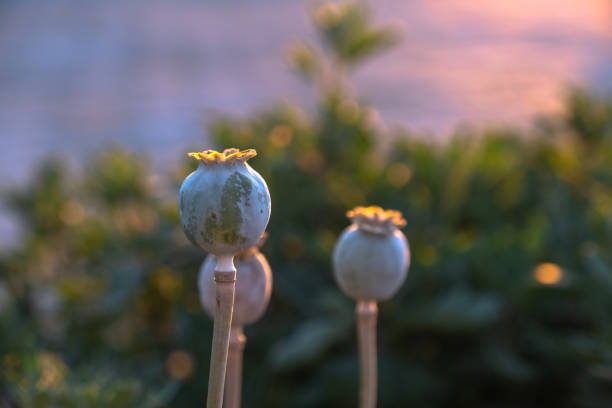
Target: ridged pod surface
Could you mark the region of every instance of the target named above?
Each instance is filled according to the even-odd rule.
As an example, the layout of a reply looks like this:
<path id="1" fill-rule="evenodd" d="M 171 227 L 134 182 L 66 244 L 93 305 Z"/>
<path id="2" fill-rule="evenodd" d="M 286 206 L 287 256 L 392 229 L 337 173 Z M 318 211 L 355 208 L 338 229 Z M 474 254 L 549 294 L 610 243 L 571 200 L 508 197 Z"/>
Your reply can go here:
<path id="1" fill-rule="evenodd" d="M 407 271 L 410 261 L 410 254 L 407 239 L 398 228 L 406 225 L 400 213 L 396 211 L 384 210 L 379 207 L 357 207 L 346 214 L 354 223 L 344 230 L 338 240 L 333 253 L 333 267 L 335 279 L 342 290 L 349 296 L 357 300 L 374 301 L 380 301 L 388 299 L 398 291 L 407 276 Z"/>
<path id="2" fill-rule="evenodd" d="M 265 230 L 270 216 L 271 205 L 269 191 L 263 178 L 247 164 L 247 160 L 257 154 L 254 149 L 242 151 L 235 149 L 227 149 L 221 153 L 210 150 L 188 154 L 200 162 L 199 167 L 183 181 L 179 193 L 179 213 L 182 227 L 186 235 L 194 244 L 210 253 L 218 255 L 233 255 L 246 250 L 254 245 Z"/>
<path id="3" fill-rule="evenodd" d="M 261 317 L 265 311 L 269 302 L 272 286 L 272 275 L 270 267 L 264 255 L 260 253 L 257 246 L 236 256 L 234 262 L 237 272 L 237 279 L 234 302 L 234 308 L 232 320 L 232 326 L 241 326 L 253 323 Z M 201 304 L 212 319 L 215 311 L 215 296 L 214 271 L 217 261 L 216 256 L 209 254 L 200 268 L 198 282 Z"/>

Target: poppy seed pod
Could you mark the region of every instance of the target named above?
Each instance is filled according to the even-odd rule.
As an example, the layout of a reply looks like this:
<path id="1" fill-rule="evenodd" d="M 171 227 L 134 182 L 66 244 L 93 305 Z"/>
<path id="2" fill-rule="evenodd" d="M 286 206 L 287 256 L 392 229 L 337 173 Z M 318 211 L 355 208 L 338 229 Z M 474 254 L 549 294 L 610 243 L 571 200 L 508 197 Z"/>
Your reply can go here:
<path id="1" fill-rule="evenodd" d="M 183 181 L 179 193 L 179 213 L 182 227 L 187 237 L 197 246 L 215 255 L 232 255 L 246 250 L 254 245 L 265 230 L 270 216 L 270 195 L 266 184 L 262 177 L 247 164 L 247 160 L 256 155 L 256 151 L 252 149 L 241 151 L 237 149 L 227 149 L 222 153 L 211 150 L 188 154 L 200 162 L 199 167 Z"/>
<path id="2" fill-rule="evenodd" d="M 357 300 L 374 301 L 386 300 L 395 294 L 400 288 L 406 277 L 410 259 L 410 254 L 407 239 L 398 228 L 405 226 L 405 221 L 399 211 L 385 210 L 379 207 L 357 207 L 347 213 L 348 218 L 354 223 L 343 231 L 334 249 L 333 256 L 333 267 L 335 279 L 342 290 L 349 296 Z"/>
<path id="3" fill-rule="evenodd" d="M 272 275 L 270 267 L 264 255 L 259 252 L 260 241 L 257 245 L 239 254 L 233 259 L 237 272 L 237 279 L 232 320 L 232 326 L 241 326 L 253 323 L 262 316 L 269 302 L 272 285 Z M 205 310 L 210 316 L 214 318 L 215 306 L 214 272 L 217 262 L 217 256 L 209 254 L 200 268 L 198 283 L 201 302 Z"/>

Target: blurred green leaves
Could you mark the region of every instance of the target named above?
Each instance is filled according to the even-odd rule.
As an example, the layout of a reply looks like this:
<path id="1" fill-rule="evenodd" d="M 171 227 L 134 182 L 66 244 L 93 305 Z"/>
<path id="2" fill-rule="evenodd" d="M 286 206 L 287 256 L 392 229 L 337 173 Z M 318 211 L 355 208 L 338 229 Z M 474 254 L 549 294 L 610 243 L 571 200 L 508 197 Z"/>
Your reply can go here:
<path id="1" fill-rule="evenodd" d="M 456 287 L 421 305 L 419 309 L 407 311 L 402 318 L 405 326 L 433 331 L 446 332 L 467 332 L 482 329 L 498 321 L 503 311 L 500 297 L 490 293 L 473 293 L 465 288 Z"/>
<path id="2" fill-rule="evenodd" d="M 329 48 L 338 62 L 351 66 L 365 58 L 390 47 L 398 42 L 399 36 L 397 30 L 389 26 L 374 26 L 370 12 L 363 3 L 325 3 L 315 8 L 313 15 L 313 19 L 323 39 L 324 45 Z"/>

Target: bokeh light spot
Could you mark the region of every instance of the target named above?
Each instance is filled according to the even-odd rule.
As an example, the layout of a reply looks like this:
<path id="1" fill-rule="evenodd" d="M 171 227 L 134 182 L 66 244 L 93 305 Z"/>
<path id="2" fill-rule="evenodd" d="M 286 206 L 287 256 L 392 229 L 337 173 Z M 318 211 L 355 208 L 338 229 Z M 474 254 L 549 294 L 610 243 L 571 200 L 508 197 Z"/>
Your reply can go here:
<path id="1" fill-rule="evenodd" d="M 548 285 L 552 285 L 557 283 L 561 280 L 563 276 L 563 272 L 561 267 L 556 264 L 552 263 L 541 263 L 535 267 L 533 274 L 536 281 L 542 284 Z"/>
<path id="2" fill-rule="evenodd" d="M 166 363 L 166 368 L 168 373 L 171 378 L 178 380 L 183 380 L 191 376 L 193 372 L 193 360 L 192 356 L 188 353 L 184 351 L 180 350 L 175 350 L 170 353 L 167 358 Z"/>
<path id="3" fill-rule="evenodd" d="M 431 266 L 435 264 L 438 258 L 438 254 L 436 248 L 433 246 L 429 245 L 421 248 L 417 251 L 417 258 L 423 266 Z"/>
<path id="4" fill-rule="evenodd" d="M 82 205 L 76 201 L 71 200 L 65 202 L 62 206 L 60 210 L 59 216 L 61 220 L 65 225 L 70 226 L 75 226 L 80 224 L 84 219 L 85 213 L 84 209 Z"/>
<path id="5" fill-rule="evenodd" d="M 412 171 L 407 165 L 403 163 L 398 162 L 393 164 L 388 168 L 387 173 L 387 178 L 390 184 L 395 187 L 402 187 L 410 181 L 412 177 Z"/>
<path id="6" fill-rule="evenodd" d="M 302 240 L 298 235 L 294 234 L 288 234 L 282 238 L 282 244 L 283 252 L 287 258 L 291 259 L 295 259 L 301 257 L 304 253 L 304 244 Z"/>
<path id="7" fill-rule="evenodd" d="M 115 209 L 113 213 L 113 221 L 119 232 L 126 236 L 145 235 L 150 233 L 156 227 L 158 219 L 156 214 L 148 207 L 139 203 L 128 203 Z"/>
<path id="8" fill-rule="evenodd" d="M 59 385 L 64 379 L 67 372 L 67 368 L 63 361 L 57 354 L 49 352 L 43 352 L 38 355 L 37 361 L 37 365 L 41 375 L 36 385 L 38 389 L 45 390 Z"/>
<path id="9" fill-rule="evenodd" d="M 178 274 L 174 273 L 170 269 L 166 267 L 162 267 L 155 271 L 153 275 L 153 281 L 159 293 L 164 299 L 171 300 L 175 299 L 179 294 L 182 288 L 182 282 L 180 277 Z"/>
<path id="10" fill-rule="evenodd" d="M 292 129 L 287 126 L 283 125 L 278 125 L 273 128 L 270 132 L 268 138 L 271 145 L 277 148 L 282 148 L 286 147 L 291 143 L 293 136 Z"/>
<path id="11" fill-rule="evenodd" d="M 317 175 L 323 170 L 325 163 L 323 158 L 317 151 L 312 150 L 308 151 L 304 151 L 298 154 L 295 158 L 297 166 L 305 173 L 312 175 Z"/>

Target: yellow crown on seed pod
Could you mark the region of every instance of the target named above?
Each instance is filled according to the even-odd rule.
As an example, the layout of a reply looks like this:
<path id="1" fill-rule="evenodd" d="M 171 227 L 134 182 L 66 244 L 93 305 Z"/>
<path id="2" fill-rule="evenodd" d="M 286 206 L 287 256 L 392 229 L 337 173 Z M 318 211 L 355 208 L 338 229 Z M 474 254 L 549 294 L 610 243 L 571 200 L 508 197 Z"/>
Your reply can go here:
<path id="1" fill-rule="evenodd" d="M 378 206 L 369 206 L 367 207 L 359 206 L 347 212 L 347 217 L 362 230 L 373 233 L 380 234 L 390 234 L 397 228 L 403 228 L 407 223 L 400 212 L 395 210 L 385 210 Z"/>
<path id="2" fill-rule="evenodd" d="M 194 152 L 188 153 L 188 155 L 203 163 L 230 163 L 239 161 L 244 162 L 257 155 L 256 149 L 249 149 L 241 151 L 236 148 L 229 148 L 221 152 L 213 150 L 205 150 L 201 152 Z"/>

